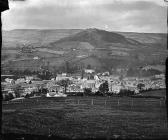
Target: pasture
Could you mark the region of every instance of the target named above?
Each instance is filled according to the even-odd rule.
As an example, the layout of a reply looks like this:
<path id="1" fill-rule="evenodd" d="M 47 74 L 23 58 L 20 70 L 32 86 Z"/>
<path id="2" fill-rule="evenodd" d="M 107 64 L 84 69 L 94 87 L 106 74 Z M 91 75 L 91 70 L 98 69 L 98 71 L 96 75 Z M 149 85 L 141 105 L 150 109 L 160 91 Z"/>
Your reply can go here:
<path id="1" fill-rule="evenodd" d="M 138 138 L 142 139 L 151 138 L 168 138 L 168 132 L 166 116 L 166 107 L 164 101 L 165 100 L 157 99 L 129 98 L 130 97 L 78 97 L 56 98 L 49 98 L 41 97 L 39 98 L 35 98 L 16 101 L 3 102 L 2 109 L 2 134 L 9 133 L 42 135 L 46 136 L 51 135 L 58 136 L 64 138 L 76 139 L 95 138 Z"/>

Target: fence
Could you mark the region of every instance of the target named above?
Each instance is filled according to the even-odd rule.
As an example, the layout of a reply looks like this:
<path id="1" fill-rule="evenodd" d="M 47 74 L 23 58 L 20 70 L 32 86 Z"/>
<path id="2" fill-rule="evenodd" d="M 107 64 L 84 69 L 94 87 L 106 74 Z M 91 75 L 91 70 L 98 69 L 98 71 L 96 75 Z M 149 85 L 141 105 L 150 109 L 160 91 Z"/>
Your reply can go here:
<path id="1" fill-rule="evenodd" d="M 72 105 L 82 105 L 99 106 L 112 107 L 117 107 L 128 106 L 132 108 L 138 106 L 138 107 L 142 106 L 142 107 L 146 106 L 159 107 L 165 106 L 165 100 L 148 100 L 140 99 L 142 100 L 134 99 L 121 99 L 123 98 L 117 99 L 98 99 L 94 98 L 84 99 L 65 99 L 67 98 L 61 99 L 55 99 L 47 98 L 43 99 L 37 98 L 33 98 L 35 99 L 23 99 L 12 101 L 3 101 L 3 105 L 20 104 L 50 104 L 51 102 L 54 103 L 62 103 Z"/>
<path id="2" fill-rule="evenodd" d="M 134 99 L 126 100 L 119 99 L 113 100 L 106 100 L 90 99 L 68 99 L 64 101 L 67 103 L 68 103 L 76 105 L 93 105 L 91 106 L 98 105 L 108 106 L 110 105 L 117 106 L 121 106 L 125 105 L 133 107 L 136 106 L 142 106 L 146 105 L 148 106 L 152 106 L 157 105 L 155 106 L 161 107 L 165 105 L 165 100 L 144 100 L 140 102 L 136 102 L 138 101 Z"/>

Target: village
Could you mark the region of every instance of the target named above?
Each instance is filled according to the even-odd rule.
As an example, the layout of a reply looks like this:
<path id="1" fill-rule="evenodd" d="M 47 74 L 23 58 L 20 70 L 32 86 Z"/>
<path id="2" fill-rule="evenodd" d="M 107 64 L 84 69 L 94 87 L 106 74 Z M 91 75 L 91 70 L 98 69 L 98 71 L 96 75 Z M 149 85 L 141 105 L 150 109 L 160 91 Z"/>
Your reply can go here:
<path id="1" fill-rule="evenodd" d="M 68 95 L 72 95 L 76 94 L 77 95 L 84 92 L 89 91 L 86 89 L 89 89 L 90 93 L 94 95 L 96 93 L 100 91 L 100 87 L 105 83 L 106 83 L 108 90 L 107 88 L 108 95 L 117 95 L 123 90 L 132 92 L 135 94 L 140 94 L 142 90 L 143 91 L 151 90 L 164 89 L 166 88 L 165 83 L 165 76 L 164 74 L 156 75 L 149 77 L 124 77 L 120 75 L 110 75 L 109 72 L 100 73 L 96 73 L 94 69 L 85 69 L 84 71 L 84 75 L 76 74 L 66 74 L 68 73 L 57 74 L 57 76 L 52 78 L 49 80 L 42 80 L 36 76 L 27 76 L 13 80 L 10 75 L 1 75 L 1 78 L 5 77 L 4 81 L 1 81 L 3 99 L 5 100 L 9 100 L 15 98 L 25 97 L 38 96 L 46 95 L 49 92 L 53 92 L 64 93 Z M 59 83 L 63 81 L 67 83 L 61 84 Z"/>

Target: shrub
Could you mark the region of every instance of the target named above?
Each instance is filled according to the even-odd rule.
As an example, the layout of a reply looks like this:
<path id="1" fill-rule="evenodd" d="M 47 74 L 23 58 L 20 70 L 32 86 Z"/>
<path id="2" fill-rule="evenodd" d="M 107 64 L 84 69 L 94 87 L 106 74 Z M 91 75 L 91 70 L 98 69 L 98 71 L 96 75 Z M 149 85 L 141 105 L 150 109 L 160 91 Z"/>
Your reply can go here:
<path id="1" fill-rule="evenodd" d="M 92 89 L 90 88 L 84 88 L 84 95 L 91 95 L 92 93 Z"/>
<path id="2" fill-rule="evenodd" d="M 4 100 L 7 101 L 14 99 L 14 97 L 12 93 L 8 93 L 10 94 L 6 94 L 4 97 Z"/>
<path id="3" fill-rule="evenodd" d="M 94 94 L 97 96 L 104 96 L 104 94 L 102 92 L 98 91 Z"/>
<path id="4" fill-rule="evenodd" d="M 120 96 L 130 96 L 135 94 L 135 92 L 130 90 L 125 89 L 121 89 L 119 93 Z"/>
<path id="5" fill-rule="evenodd" d="M 107 94 L 109 90 L 108 86 L 108 82 L 106 80 L 105 82 L 101 84 L 99 88 L 99 92 L 100 92 L 105 95 Z"/>

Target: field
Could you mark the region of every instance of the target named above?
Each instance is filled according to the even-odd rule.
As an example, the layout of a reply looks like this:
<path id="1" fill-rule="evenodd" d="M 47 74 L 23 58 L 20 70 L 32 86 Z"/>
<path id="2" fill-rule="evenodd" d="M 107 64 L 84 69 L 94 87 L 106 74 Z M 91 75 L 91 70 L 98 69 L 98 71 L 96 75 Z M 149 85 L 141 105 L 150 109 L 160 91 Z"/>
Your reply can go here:
<path id="1" fill-rule="evenodd" d="M 9 133 L 24 134 L 29 134 L 42 135 L 46 136 L 51 135 L 58 136 L 64 138 L 76 139 L 95 138 L 103 138 L 107 139 L 114 138 L 138 138 L 142 139 L 151 138 L 168 138 L 168 133 L 166 115 L 166 108 L 164 100 L 156 99 L 149 99 L 121 97 L 78 97 L 56 98 L 49 98 L 41 97 L 39 98 L 26 99 L 22 101 L 9 102 L 3 103 L 2 110 L 2 133 L 5 134 Z"/>

